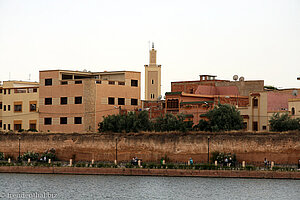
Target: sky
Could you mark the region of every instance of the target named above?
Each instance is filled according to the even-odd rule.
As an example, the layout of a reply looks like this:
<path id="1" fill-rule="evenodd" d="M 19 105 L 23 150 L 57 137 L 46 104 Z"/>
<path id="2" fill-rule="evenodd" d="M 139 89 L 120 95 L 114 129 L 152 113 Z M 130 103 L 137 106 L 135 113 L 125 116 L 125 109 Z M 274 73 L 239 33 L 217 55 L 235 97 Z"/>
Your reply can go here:
<path id="1" fill-rule="evenodd" d="M 281 88 L 300 88 L 300 81 L 296 79 L 300 76 L 300 0 L 180 0 L 105 0 L 0 0 L 0 81 L 13 80 L 25 80 L 38 81 L 39 70 L 63 69 L 68 70 L 86 70 L 95 72 L 128 70 L 141 72 L 142 84 L 142 99 L 144 95 L 144 65 L 149 63 L 149 41 L 154 43 L 157 54 L 157 63 L 162 65 L 162 95 L 171 90 L 171 81 L 180 81 L 199 80 L 199 74 L 205 74 L 216 75 L 218 79 L 232 80 L 233 75 L 243 76 L 247 80 L 264 80 L 265 84 Z"/>

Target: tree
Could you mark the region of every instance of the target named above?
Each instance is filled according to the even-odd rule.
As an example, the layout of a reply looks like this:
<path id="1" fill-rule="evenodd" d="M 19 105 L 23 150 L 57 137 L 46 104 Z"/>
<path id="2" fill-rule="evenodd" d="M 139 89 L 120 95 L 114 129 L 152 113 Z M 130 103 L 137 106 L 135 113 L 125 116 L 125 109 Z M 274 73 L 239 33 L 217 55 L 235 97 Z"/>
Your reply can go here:
<path id="1" fill-rule="evenodd" d="M 174 131 L 178 131 L 185 132 L 191 130 L 193 126 L 193 122 L 191 121 L 183 121 L 185 120 L 185 116 L 184 114 L 180 114 L 176 116 L 172 114 L 168 113 L 166 115 L 158 117 L 153 123 L 154 130 L 157 132 Z"/>
<path id="2" fill-rule="evenodd" d="M 209 121 L 201 120 L 200 119 L 197 129 L 205 131 L 209 130 L 214 132 L 221 131 L 239 130 L 243 128 L 243 120 L 240 114 L 240 113 L 234 106 L 226 104 L 219 104 L 219 105 L 205 114 L 205 115 L 208 120 Z"/>
<path id="3" fill-rule="evenodd" d="M 110 132 L 108 131 L 115 132 L 133 132 L 146 131 L 151 130 L 151 123 L 148 117 L 148 112 L 146 111 L 142 111 L 140 112 L 128 112 L 128 114 L 110 115 L 106 117 L 104 117 L 103 121 L 99 123 L 99 132 Z"/>
<path id="4" fill-rule="evenodd" d="M 291 119 L 288 113 L 283 114 L 275 113 L 271 118 L 269 121 L 270 125 L 270 130 L 273 131 L 277 131 L 279 132 L 293 130 L 300 130 L 300 120 L 299 118 L 295 119 Z"/>

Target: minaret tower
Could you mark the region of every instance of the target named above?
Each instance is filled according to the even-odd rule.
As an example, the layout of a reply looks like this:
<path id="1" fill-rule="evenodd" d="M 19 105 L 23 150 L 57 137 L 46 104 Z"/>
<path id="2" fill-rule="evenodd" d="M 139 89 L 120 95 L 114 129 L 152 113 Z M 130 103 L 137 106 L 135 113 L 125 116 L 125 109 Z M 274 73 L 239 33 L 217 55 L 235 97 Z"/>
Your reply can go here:
<path id="1" fill-rule="evenodd" d="M 145 65 L 145 100 L 150 100 L 154 101 L 159 99 L 160 97 L 161 99 L 161 65 L 157 65 L 156 62 L 156 51 L 154 48 L 154 43 L 152 43 L 152 48 L 149 53 L 150 53 L 150 60 L 149 65 Z"/>

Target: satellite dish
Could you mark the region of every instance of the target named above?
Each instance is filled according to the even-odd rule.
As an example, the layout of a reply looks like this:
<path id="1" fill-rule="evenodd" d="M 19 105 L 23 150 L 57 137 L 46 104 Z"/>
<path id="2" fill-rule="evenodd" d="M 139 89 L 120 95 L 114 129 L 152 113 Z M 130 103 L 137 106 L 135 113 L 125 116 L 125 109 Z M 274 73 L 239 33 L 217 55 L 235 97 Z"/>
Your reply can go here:
<path id="1" fill-rule="evenodd" d="M 234 81 L 238 80 L 238 75 L 234 75 L 233 78 L 233 80 L 236 80 Z"/>
<path id="2" fill-rule="evenodd" d="M 244 81 L 245 79 L 242 75 L 239 79 L 239 81 Z"/>
<path id="3" fill-rule="evenodd" d="M 87 72 L 87 69 L 84 69 L 83 72 Z"/>
<path id="4" fill-rule="evenodd" d="M 298 95 L 298 91 L 297 90 L 293 90 L 292 94 L 294 95 L 292 96 L 297 96 Z"/>
<path id="5" fill-rule="evenodd" d="M 159 95 L 158 100 L 161 100 L 162 99 L 162 95 Z"/>

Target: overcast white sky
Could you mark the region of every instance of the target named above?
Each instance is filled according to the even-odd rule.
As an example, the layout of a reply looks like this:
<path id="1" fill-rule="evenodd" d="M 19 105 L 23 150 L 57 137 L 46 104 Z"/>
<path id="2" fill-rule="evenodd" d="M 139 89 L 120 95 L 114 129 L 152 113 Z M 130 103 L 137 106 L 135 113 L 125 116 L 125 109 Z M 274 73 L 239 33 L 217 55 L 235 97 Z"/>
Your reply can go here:
<path id="1" fill-rule="evenodd" d="M 101 71 L 129 70 L 142 72 L 142 96 L 144 96 L 144 65 L 149 63 L 149 41 L 154 42 L 158 53 L 157 63 L 162 65 L 162 93 L 169 91 L 171 81 L 199 80 L 199 74 L 208 74 L 217 75 L 219 79 L 231 80 L 234 74 L 245 77 L 245 80 L 265 79 L 265 84 L 283 88 L 300 87 L 300 81 L 296 80 L 300 73 L 300 0 L 294 0 L 194 0 L 146 0 L 80 0 L 0 0 L 0 80 L 28 80 L 30 74 L 33 81 L 38 81 L 38 70 L 57 69 Z"/>

